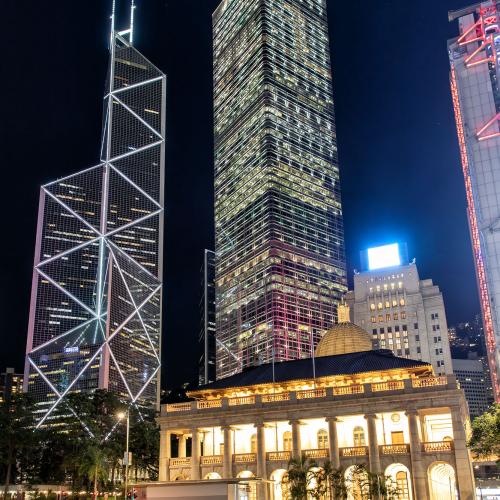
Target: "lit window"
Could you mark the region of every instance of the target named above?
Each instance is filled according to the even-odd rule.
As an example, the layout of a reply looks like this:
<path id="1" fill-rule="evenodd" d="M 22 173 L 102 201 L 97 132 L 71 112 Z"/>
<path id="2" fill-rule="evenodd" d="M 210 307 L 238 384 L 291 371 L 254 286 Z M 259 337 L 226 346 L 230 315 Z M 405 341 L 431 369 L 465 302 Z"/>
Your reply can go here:
<path id="1" fill-rule="evenodd" d="M 401 300 L 400 298 L 400 306 L 404 306 L 405 305 L 405 301 L 403 297 Z"/>
<path id="2" fill-rule="evenodd" d="M 380 301 L 378 304 L 378 308 L 380 311 L 383 307 L 383 305 Z"/>
<path id="3" fill-rule="evenodd" d="M 328 447 L 328 434 L 326 430 L 324 429 L 320 429 L 317 434 L 318 449 L 327 449 Z"/>
<path id="4" fill-rule="evenodd" d="M 366 446 L 365 434 L 363 428 L 358 426 L 353 429 L 353 436 L 354 446 L 357 447 Z"/>
<path id="5" fill-rule="evenodd" d="M 371 304 L 370 305 L 370 310 L 374 311 L 375 309 L 376 308 L 374 303 L 373 303 Z"/>

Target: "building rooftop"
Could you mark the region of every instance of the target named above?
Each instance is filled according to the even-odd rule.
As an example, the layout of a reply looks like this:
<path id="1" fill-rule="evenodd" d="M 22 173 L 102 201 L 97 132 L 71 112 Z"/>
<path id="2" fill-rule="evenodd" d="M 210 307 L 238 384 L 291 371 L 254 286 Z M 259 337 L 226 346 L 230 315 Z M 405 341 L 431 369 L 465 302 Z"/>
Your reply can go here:
<path id="1" fill-rule="evenodd" d="M 421 361 L 397 357 L 389 350 L 375 350 L 329 356 L 315 358 L 315 374 L 317 378 L 347 375 L 353 375 L 372 372 L 417 368 L 427 368 L 432 374 L 432 368 L 429 363 Z M 312 358 L 304 359 L 274 363 L 274 370 L 272 363 L 263 364 L 226 378 L 218 380 L 210 384 L 202 386 L 191 392 L 225 389 L 239 387 L 286 382 L 297 380 L 314 379 Z"/>

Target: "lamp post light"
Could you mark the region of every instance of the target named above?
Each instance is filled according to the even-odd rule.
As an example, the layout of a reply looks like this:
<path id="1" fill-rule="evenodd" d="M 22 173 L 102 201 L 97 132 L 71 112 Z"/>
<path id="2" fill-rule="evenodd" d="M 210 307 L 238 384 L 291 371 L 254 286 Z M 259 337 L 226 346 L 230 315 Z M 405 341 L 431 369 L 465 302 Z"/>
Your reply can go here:
<path id="1" fill-rule="evenodd" d="M 128 491 L 128 471 L 130 459 L 129 448 L 129 441 L 130 419 L 130 414 L 128 407 L 126 412 L 120 412 L 117 419 L 122 420 L 126 418 L 126 449 L 124 457 L 125 467 L 124 490 L 124 500 L 126 500 Z"/>

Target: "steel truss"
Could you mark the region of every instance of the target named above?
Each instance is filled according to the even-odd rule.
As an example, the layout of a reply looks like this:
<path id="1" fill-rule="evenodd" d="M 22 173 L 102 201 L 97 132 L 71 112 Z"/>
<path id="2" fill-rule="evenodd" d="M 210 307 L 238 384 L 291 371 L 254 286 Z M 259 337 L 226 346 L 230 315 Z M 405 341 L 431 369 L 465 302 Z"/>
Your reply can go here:
<path id="1" fill-rule="evenodd" d="M 132 46 L 133 28 L 133 5 L 130 30 L 115 32 L 113 14 L 110 49 L 110 59 L 101 155 L 101 161 L 98 165 L 42 186 L 41 192 L 25 371 L 25 390 L 32 393 L 39 404 L 37 427 L 58 419 L 56 410 L 75 412 L 68 405 L 60 406 L 68 394 L 101 388 L 116 391 L 124 401 L 139 408 L 158 405 L 161 341 L 161 305 L 162 283 L 164 151 L 165 133 L 165 76 Z"/>

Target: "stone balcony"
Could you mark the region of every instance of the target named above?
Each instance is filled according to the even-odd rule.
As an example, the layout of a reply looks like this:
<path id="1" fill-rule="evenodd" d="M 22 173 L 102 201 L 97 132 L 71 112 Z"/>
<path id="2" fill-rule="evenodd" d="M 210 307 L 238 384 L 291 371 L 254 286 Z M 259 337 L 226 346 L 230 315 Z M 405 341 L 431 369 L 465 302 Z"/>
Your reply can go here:
<path id="1" fill-rule="evenodd" d="M 417 393 L 424 393 L 438 386 L 451 389 L 457 389 L 457 384 L 454 376 L 437 376 L 439 377 L 416 378 L 375 383 L 320 388 L 301 391 L 293 391 L 279 392 L 272 394 L 254 395 L 232 398 L 226 398 L 162 405 L 162 415 L 166 415 L 178 413 L 189 413 L 217 409 L 228 409 L 238 407 L 271 407 L 289 402 L 299 404 L 313 400 L 329 401 L 333 400 L 344 401 L 351 399 L 358 399 L 360 394 L 366 396 L 372 395 L 376 396 L 390 393 L 394 394 Z"/>

